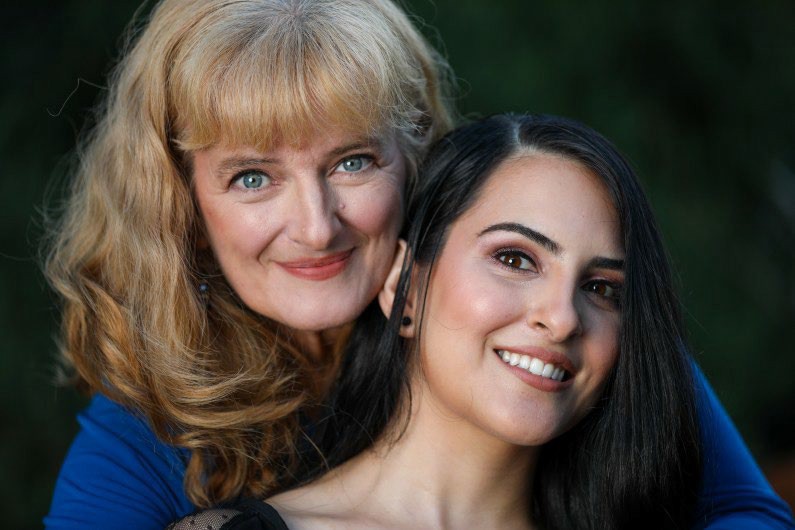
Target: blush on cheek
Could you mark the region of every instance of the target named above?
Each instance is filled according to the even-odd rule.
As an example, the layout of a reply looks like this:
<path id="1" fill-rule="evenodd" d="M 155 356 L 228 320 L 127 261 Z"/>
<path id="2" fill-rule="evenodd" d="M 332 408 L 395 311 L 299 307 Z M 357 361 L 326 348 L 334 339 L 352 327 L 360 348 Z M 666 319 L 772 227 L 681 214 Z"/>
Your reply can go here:
<path id="1" fill-rule="evenodd" d="M 360 231 L 373 237 L 378 237 L 382 235 L 394 235 L 386 232 L 395 231 L 394 236 L 402 223 L 401 200 L 400 190 L 385 184 L 374 189 L 362 187 L 340 198 L 340 204 L 342 215 L 349 223 Z"/>
<path id="2" fill-rule="evenodd" d="M 516 294 L 491 281 L 480 272 L 475 271 L 469 272 L 461 271 L 455 272 L 438 269 L 435 273 L 436 308 L 433 312 L 436 319 L 444 325 L 452 329 L 468 328 L 474 331 L 483 332 L 490 331 L 481 329 L 484 324 L 490 323 L 489 327 L 495 325 L 503 325 L 512 315 L 510 300 Z M 453 278 L 469 278 L 466 282 L 457 281 Z"/>
<path id="3" fill-rule="evenodd" d="M 506 311 L 506 304 L 501 301 L 495 300 L 494 293 L 490 294 L 483 294 L 471 297 L 468 301 L 469 312 L 475 321 L 486 321 L 491 320 L 501 322 L 508 318 L 508 311 Z"/>

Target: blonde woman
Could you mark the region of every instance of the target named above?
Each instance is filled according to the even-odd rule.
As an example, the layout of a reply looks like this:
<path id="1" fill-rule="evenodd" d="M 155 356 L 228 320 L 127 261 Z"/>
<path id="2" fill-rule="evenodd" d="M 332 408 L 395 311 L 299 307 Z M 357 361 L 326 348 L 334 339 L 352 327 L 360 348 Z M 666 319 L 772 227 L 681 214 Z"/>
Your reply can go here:
<path id="1" fill-rule="evenodd" d="M 83 144 L 72 193 L 48 261 L 48 276 L 63 300 L 63 355 L 80 388 L 98 395 L 81 418 L 82 429 L 64 465 L 47 522 L 49 527 L 160 527 L 188 511 L 243 494 L 265 494 L 289 474 L 302 425 L 297 412 L 315 402 L 333 378 L 348 326 L 376 296 L 391 265 L 401 224 L 404 195 L 416 177 L 416 165 L 428 144 L 450 128 L 451 118 L 444 96 L 444 65 L 397 6 L 388 0 L 254 1 L 167 0 L 157 5 L 116 69 L 96 127 Z"/>
<path id="2" fill-rule="evenodd" d="M 81 428 L 61 471 L 46 524 L 50 528 L 159 528 L 192 510 L 245 495 L 260 496 L 272 493 L 298 480 L 298 458 L 311 444 L 303 430 L 311 431 L 317 417 L 313 409 L 335 378 L 350 325 L 374 298 L 388 274 L 402 220 L 403 203 L 416 178 L 416 167 L 428 144 L 449 129 L 452 120 L 445 98 L 445 66 L 401 11 L 390 0 L 163 0 L 142 25 L 133 27 L 131 43 L 114 72 L 95 126 L 81 144 L 79 166 L 61 224 L 54 232 L 47 268 L 50 281 L 63 300 L 63 357 L 78 386 L 95 397 L 79 418 Z"/>

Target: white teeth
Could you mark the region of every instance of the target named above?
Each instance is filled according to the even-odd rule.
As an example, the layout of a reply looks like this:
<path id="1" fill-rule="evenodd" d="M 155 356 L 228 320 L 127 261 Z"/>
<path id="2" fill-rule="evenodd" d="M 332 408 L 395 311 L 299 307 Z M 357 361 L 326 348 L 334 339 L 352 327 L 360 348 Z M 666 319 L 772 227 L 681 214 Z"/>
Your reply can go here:
<path id="1" fill-rule="evenodd" d="M 541 374 L 544 377 L 551 378 L 552 374 L 555 369 L 555 366 L 551 364 L 545 364 Z"/>
<path id="2" fill-rule="evenodd" d="M 496 350 L 497 354 L 501 357 L 504 362 L 513 366 L 517 366 L 533 374 L 557 381 L 562 381 L 566 373 L 564 369 L 551 363 L 545 363 L 539 359 L 528 356 L 510 352 L 505 350 Z"/>
<path id="3" fill-rule="evenodd" d="M 531 363 L 529 370 L 532 373 L 536 375 L 541 375 L 543 371 L 544 364 L 541 360 L 534 358 Z"/>

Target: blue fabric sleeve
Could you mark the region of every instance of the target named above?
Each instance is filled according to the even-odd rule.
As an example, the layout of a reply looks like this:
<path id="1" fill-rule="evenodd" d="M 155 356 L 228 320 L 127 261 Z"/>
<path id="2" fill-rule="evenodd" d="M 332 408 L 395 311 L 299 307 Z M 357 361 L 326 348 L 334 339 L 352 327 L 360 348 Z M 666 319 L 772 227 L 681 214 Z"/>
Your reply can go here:
<path id="1" fill-rule="evenodd" d="M 702 485 L 694 528 L 698 530 L 765 530 L 795 529 L 790 509 L 784 501 L 776 495 L 763 475 L 733 424 L 700 370 L 695 365 L 694 374 L 698 412 L 700 422 L 704 464 Z"/>
<path id="2" fill-rule="evenodd" d="M 77 416 L 81 429 L 73 442 L 60 471 L 49 513 L 44 519 L 45 527 L 52 530 L 100 529 L 161 530 L 173 521 L 194 511 L 194 507 L 184 494 L 182 484 L 187 458 L 187 452 L 165 444 L 157 439 L 153 432 L 143 420 L 102 395 L 95 395 L 87 409 Z"/>

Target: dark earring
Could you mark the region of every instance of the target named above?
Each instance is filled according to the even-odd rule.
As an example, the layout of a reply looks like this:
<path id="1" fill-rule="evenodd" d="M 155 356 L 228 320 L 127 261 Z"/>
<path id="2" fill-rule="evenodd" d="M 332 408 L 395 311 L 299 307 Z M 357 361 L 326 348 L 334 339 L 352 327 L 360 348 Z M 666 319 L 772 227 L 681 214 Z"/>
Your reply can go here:
<path id="1" fill-rule="evenodd" d="M 210 285 L 205 281 L 199 282 L 198 288 L 200 296 L 205 306 L 209 306 L 210 289 Z"/>
<path id="2" fill-rule="evenodd" d="M 412 319 L 408 316 L 403 316 L 401 321 L 401 325 L 404 326 L 410 326 L 412 323 Z"/>

